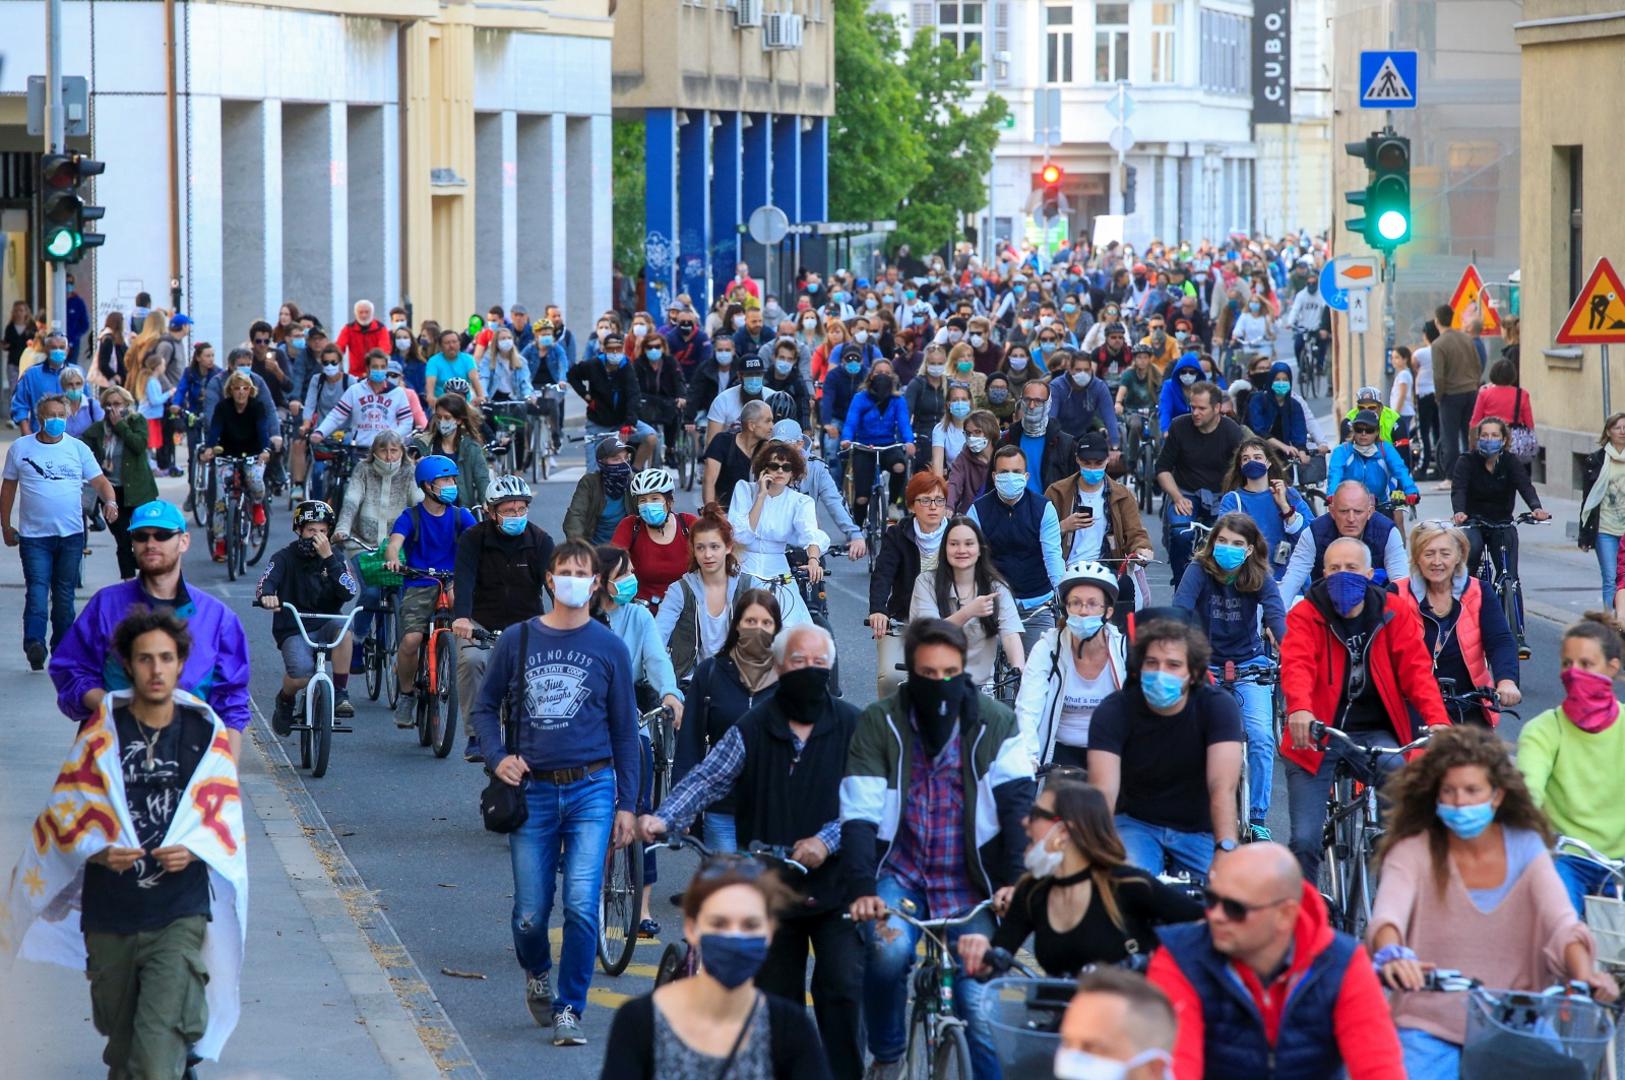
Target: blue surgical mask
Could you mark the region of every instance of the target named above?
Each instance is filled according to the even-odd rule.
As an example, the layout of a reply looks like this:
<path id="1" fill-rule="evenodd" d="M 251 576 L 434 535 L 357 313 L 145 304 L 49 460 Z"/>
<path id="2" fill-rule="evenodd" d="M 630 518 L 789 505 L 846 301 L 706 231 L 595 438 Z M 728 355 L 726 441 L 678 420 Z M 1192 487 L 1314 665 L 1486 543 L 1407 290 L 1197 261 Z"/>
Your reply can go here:
<path id="1" fill-rule="evenodd" d="M 1067 628 L 1078 640 L 1089 640 L 1099 633 L 1105 624 L 1105 620 L 1102 616 L 1088 615 L 1084 616 L 1074 615 L 1068 615 L 1066 621 Z"/>
<path id="2" fill-rule="evenodd" d="M 645 349 L 645 355 L 652 360 L 660 360 L 663 355 L 663 350 L 658 348 Z"/>
<path id="3" fill-rule="evenodd" d="M 1063 313 L 1070 315 L 1077 311 L 1077 305 L 1073 303 L 1066 303 L 1062 305 Z"/>
<path id="4" fill-rule="evenodd" d="M 638 579 L 634 573 L 613 582 L 613 593 L 615 601 L 619 604 L 624 605 L 631 603 L 636 597 L 639 585 Z"/>
<path id="5" fill-rule="evenodd" d="M 1282 380 L 1272 382 L 1272 390 L 1276 395 L 1284 397 L 1291 391 L 1291 382 Z"/>
<path id="6" fill-rule="evenodd" d="M 850 375 L 859 375 L 862 370 L 862 364 L 858 361 L 850 361 L 843 364 L 843 369 Z"/>
<path id="7" fill-rule="evenodd" d="M 716 361 L 719 367 L 726 368 L 731 366 L 735 353 L 731 350 L 718 350 L 715 354 Z"/>
<path id="8" fill-rule="evenodd" d="M 604 357 L 605 363 L 611 368 L 618 368 L 625 361 L 625 354 L 620 352 L 612 353 L 605 352 Z"/>
<path id="9" fill-rule="evenodd" d="M 524 533 L 528 524 L 528 515 L 522 515 L 515 517 L 500 518 L 500 528 L 507 536 L 518 536 Z"/>
<path id="10" fill-rule="evenodd" d="M 746 376 L 742 381 L 744 391 L 749 394 L 760 394 L 763 388 L 764 382 L 762 376 Z"/>
<path id="11" fill-rule="evenodd" d="M 59 438 L 65 434 L 67 423 L 66 419 L 61 417 L 50 417 L 42 421 L 42 431 L 48 438 Z"/>
<path id="12" fill-rule="evenodd" d="M 725 934 L 703 934 L 700 939 L 700 960 L 705 972 L 730 991 L 736 989 L 753 979 L 767 958 L 768 940 L 765 936 L 748 936 Z"/>
<path id="13" fill-rule="evenodd" d="M 1250 549 L 1246 547 L 1239 547 L 1228 544 L 1216 544 L 1211 551 L 1215 562 L 1224 570 L 1229 573 L 1234 573 L 1245 563 L 1250 553 Z"/>
<path id="14" fill-rule="evenodd" d="M 950 415 L 958 420 L 967 417 L 971 409 L 970 403 L 965 401 L 955 401 L 948 404 L 948 410 Z"/>
<path id="15" fill-rule="evenodd" d="M 376 384 L 382 384 L 387 381 L 388 374 L 387 370 L 371 369 L 368 373 L 369 381 Z"/>
<path id="16" fill-rule="evenodd" d="M 83 399 L 83 392 L 80 390 L 69 390 L 64 392 L 66 397 L 72 402 L 77 403 Z"/>
<path id="17" fill-rule="evenodd" d="M 1025 489 L 1027 484 L 1027 478 L 1025 474 L 1017 473 L 1000 473 L 995 475 L 994 480 L 997 494 L 1007 500 L 1016 500 Z"/>
<path id="18" fill-rule="evenodd" d="M 1504 445 L 1504 441 L 1500 439 L 1490 439 L 1480 438 L 1477 445 L 1478 452 L 1482 455 L 1487 457 L 1496 455 L 1502 451 Z"/>
<path id="19" fill-rule="evenodd" d="M 1026 287 L 1022 285 L 1017 285 L 1013 287 L 1012 291 L 1014 295 L 1019 296 L 1025 295 Z"/>
<path id="20" fill-rule="evenodd" d="M 554 343 L 554 339 L 552 335 L 541 335 L 537 338 L 538 346 L 542 348 L 550 348 Z"/>
<path id="21" fill-rule="evenodd" d="M 1163 709 L 1172 708 L 1186 692 L 1186 680 L 1167 672 L 1146 670 L 1141 672 L 1140 680 L 1142 692 L 1147 702 L 1155 708 Z"/>
<path id="22" fill-rule="evenodd" d="M 1246 480 L 1255 480 L 1266 476 L 1270 468 L 1265 461 L 1251 460 L 1241 463 L 1240 470 Z"/>
<path id="23" fill-rule="evenodd" d="M 1441 802 L 1436 804 L 1437 815 L 1445 826 L 1463 840 L 1473 839 L 1485 831 L 1494 820 L 1496 812 L 1492 801 L 1459 806 L 1450 806 Z"/>
<path id="24" fill-rule="evenodd" d="M 454 484 L 440 489 L 435 493 L 435 497 L 442 503 L 446 505 L 454 504 L 457 500 L 458 496 L 458 487 Z"/>
<path id="25" fill-rule="evenodd" d="M 1325 576 L 1329 595 L 1335 611 L 1343 617 L 1348 617 L 1358 605 L 1363 602 L 1369 581 L 1365 576 L 1351 571 L 1339 571 Z"/>
<path id="26" fill-rule="evenodd" d="M 1084 483 L 1091 486 L 1101 484 L 1104 480 L 1106 475 L 1106 471 L 1104 467 L 1098 468 L 1092 468 L 1084 467 L 1080 469 L 1080 477 Z"/>
<path id="27" fill-rule="evenodd" d="M 669 514 L 667 507 L 659 503 L 639 504 L 638 510 L 640 517 L 651 526 L 657 528 L 662 527 L 667 521 Z"/>
<path id="28" fill-rule="evenodd" d="M 289 348 L 294 351 L 301 351 L 305 348 L 306 339 L 303 337 L 289 337 L 288 342 Z"/>
<path id="29" fill-rule="evenodd" d="M 48 353 L 48 360 L 53 364 L 62 364 L 66 358 L 66 350 L 58 348 L 51 348 Z"/>

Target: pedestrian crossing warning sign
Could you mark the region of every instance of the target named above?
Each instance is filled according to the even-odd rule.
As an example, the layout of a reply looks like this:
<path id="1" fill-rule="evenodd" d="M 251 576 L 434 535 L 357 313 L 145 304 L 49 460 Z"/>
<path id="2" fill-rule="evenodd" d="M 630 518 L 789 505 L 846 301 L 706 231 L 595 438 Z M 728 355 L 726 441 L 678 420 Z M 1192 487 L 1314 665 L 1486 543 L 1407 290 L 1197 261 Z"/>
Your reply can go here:
<path id="1" fill-rule="evenodd" d="M 1577 297 L 1555 339 L 1556 343 L 1566 345 L 1611 344 L 1625 343 L 1625 286 L 1608 259 L 1600 258 Z"/>
<path id="2" fill-rule="evenodd" d="M 1399 101 L 1408 102 L 1413 99 L 1413 94 L 1402 78 L 1391 57 L 1385 57 L 1380 67 L 1362 95 L 1363 99 L 1369 101 Z"/>
<path id="3" fill-rule="evenodd" d="M 1493 300 L 1485 290 L 1482 278 L 1474 265 L 1468 264 L 1450 300 L 1453 317 L 1449 328 L 1463 330 L 1476 319 L 1481 321 L 1481 335 L 1491 337 L 1499 336 L 1501 332 L 1500 319 Z"/>
<path id="4" fill-rule="evenodd" d="M 1417 52 L 1409 50 L 1367 50 L 1360 53 L 1359 71 L 1360 107 L 1368 109 L 1411 109 L 1417 107 L 1418 77 Z"/>

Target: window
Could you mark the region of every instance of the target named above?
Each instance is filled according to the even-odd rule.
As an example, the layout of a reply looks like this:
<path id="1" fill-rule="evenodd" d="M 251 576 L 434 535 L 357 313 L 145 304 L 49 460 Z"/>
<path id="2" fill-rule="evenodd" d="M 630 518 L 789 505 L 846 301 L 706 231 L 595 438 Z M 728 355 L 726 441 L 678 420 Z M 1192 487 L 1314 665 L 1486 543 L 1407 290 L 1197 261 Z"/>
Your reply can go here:
<path id="1" fill-rule="evenodd" d="M 1073 26 L 1074 12 L 1071 3 L 1047 5 L 1045 12 L 1047 54 L 1046 73 L 1046 82 L 1052 84 L 1073 82 Z"/>
<path id="2" fill-rule="evenodd" d="M 1203 89 L 1214 93 L 1246 95 L 1251 93 L 1251 18 L 1205 10 L 1201 14 L 1201 42 L 1200 81 Z"/>
<path id="3" fill-rule="evenodd" d="M 974 49 L 978 54 L 983 54 L 984 14 L 984 4 L 980 2 L 942 2 L 938 4 L 937 19 L 937 28 L 940 39 L 952 43 L 960 55 L 964 55 Z"/>
<path id="4" fill-rule="evenodd" d="M 1558 222 L 1559 229 L 1568 244 L 1566 304 L 1571 307 L 1584 287 L 1587 272 L 1583 263 L 1583 146 L 1556 147 L 1559 158 L 1559 177 L 1565 170 L 1567 174 L 1567 192 L 1566 219 Z"/>
<path id="5" fill-rule="evenodd" d="M 1175 83 L 1177 63 L 1176 47 L 1177 2 L 1155 2 L 1151 5 L 1152 13 L 1150 81 L 1160 83 Z"/>
<path id="6" fill-rule="evenodd" d="M 1128 19 L 1129 4 L 1120 2 L 1109 3 L 1097 2 L 1095 8 L 1095 81 L 1103 83 L 1112 83 L 1129 78 L 1128 56 Z"/>

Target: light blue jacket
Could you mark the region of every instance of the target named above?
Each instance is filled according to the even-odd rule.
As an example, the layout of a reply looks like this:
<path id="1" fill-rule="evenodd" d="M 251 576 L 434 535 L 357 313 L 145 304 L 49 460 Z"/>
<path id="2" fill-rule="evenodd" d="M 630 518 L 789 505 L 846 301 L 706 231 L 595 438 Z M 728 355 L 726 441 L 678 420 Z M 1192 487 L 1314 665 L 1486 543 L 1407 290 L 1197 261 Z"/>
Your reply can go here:
<path id="1" fill-rule="evenodd" d="M 1367 459 L 1356 453 L 1352 443 L 1343 443 L 1333 449 L 1328 459 L 1327 492 L 1334 492 L 1339 484 L 1347 480 L 1353 480 L 1361 482 L 1378 502 L 1388 501 L 1397 485 L 1408 495 L 1420 494 L 1408 469 L 1392 443 L 1379 440 L 1376 445 L 1378 452 Z"/>
<path id="2" fill-rule="evenodd" d="M 528 366 L 523 363 L 512 369 L 512 395 L 515 400 L 528 400 L 532 393 L 532 384 Z M 476 366 L 481 386 L 488 396 L 493 392 L 494 384 L 493 380 L 494 370 L 493 357 L 497 355 L 494 348 L 487 351 Z"/>
<path id="3" fill-rule="evenodd" d="M 641 604 L 635 603 L 620 607 L 610 615 L 610 628 L 626 645 L 630 654 L 634 681 L 647 681 L 662 698 L 668 695 L 680 696 L 674 670 L 664 641 L 648 608 Z"/>

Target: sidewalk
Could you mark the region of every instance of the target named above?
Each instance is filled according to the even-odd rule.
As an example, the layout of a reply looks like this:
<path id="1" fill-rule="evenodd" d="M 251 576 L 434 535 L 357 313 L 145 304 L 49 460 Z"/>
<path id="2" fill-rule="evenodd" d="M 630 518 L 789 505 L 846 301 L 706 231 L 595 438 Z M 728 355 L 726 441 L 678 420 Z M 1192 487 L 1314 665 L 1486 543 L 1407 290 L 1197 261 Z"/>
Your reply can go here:
<path id="1" fill-rule="evenodd" d="M 426 1080 L 443 1075 L 396 991 L 418 979 L 410 961 L 397 957 L 386 972 L 382 955 L 361 931 L 328 871 L 331 855 L 316 848 L 326 823 L 313 827 L 284 792 L 279 775 L 255 740 L 245 740 L 241 775 L 249 860 L 249 930 L 242 984 L 242 1018 L 219 1063 L 202 1067 L 206 1077 L 317 1078 L 324 1080 Z M 22 573 L 15 551 L 0 549 L 0 597 L 7 598 L 0 622 L 0 683 L 7 693 L 7 721 L 0 725 L 0 876 L 14 863 L 70 743 L 74 727 L 56 710 L 54 689 L 46 673 L 30 671 L 21 651 Z M 84 975 L 63 968 L 18 961 L 0 985 L 0 1044 L 6 1048 L 5 1076 L 41 1080 L 91 1080 L 107 1075 L 100 1058 L 104 1042 L 91 1025 L 89 995 Z M 80 604 L 96 589 L 117 580 L 110 534 L 92 533 L 93 555 L 87 558 Z M 180 502 L 179 481 L 163 481 L 164 496 Z"/>

